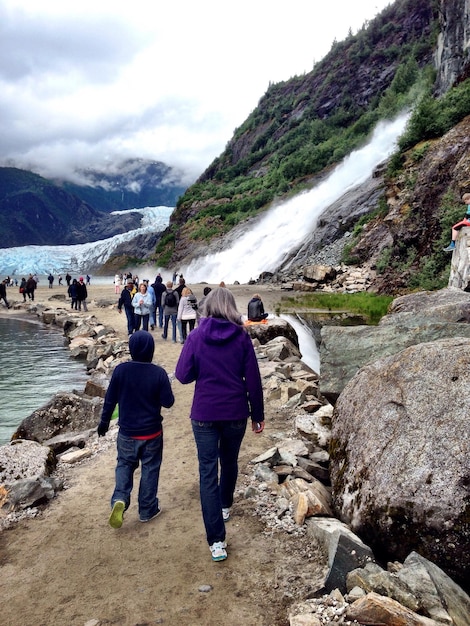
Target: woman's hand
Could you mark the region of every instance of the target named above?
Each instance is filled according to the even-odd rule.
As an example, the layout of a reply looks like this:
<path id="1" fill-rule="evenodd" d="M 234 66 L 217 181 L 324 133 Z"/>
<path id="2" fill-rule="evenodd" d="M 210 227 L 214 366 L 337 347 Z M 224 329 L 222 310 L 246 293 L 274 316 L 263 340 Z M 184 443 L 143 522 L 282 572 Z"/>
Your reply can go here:
<path id="1" fill-rule="evenodd" d="M 258 422 L 253 422 L 252 420 L 252 431 L 257 434 L 261 433 L 264 429 L 265 423 L 264 421 Z"/>

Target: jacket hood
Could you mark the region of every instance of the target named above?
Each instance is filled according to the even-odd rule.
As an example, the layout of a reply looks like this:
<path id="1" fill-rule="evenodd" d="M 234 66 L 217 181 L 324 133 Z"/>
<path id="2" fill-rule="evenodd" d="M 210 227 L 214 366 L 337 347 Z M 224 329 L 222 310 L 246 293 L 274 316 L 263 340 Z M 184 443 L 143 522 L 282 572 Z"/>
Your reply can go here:
<path id="1" fill-rule="evenodd" d="M 225 319 L 209 317 L 207 318 L 202 318 L 199 323 L 199 330 L 204 341 L 210 344 L 223 344 L 231 341 L 241 333 L 245 331 L 243 327 L 236 324 Z"/>
<path id="2" fill-rule="evenodd" d="M 152 362 L 155 346 L 153 336 L 148 331 L 140 330 L 131 335 L 129 342 L 129 347 L 131 356 L 134 361 L 145 362 Z"/>

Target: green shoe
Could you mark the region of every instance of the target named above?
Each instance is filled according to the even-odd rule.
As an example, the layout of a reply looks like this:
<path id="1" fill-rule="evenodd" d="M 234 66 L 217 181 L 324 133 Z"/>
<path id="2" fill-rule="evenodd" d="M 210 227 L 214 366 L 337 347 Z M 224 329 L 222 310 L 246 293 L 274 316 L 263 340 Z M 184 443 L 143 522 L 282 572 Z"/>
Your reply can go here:
<path id="1" fill-rule="evenodd" d="M 111 527 L 117 529 L 121 527 L 123 522 L 123 518 L 125 507 L 125 502 L 118 500 L 114 502 L 111 514 L 109 518 L 109 523 Z"/>

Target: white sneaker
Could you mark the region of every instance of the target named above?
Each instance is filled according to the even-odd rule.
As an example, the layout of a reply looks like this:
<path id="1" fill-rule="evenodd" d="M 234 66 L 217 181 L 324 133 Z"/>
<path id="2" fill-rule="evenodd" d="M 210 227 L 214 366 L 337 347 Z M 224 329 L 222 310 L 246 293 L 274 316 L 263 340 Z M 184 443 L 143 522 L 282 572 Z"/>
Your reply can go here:
<path id="1" fill-rule="evenodd" d="M 212 556 L 212 561 L 221 561 L 227 559 L 226 542 L 224 541 L 223 541 L 213 543 L 210 547 L 210 549 Z"/>
<path id="2" fill-rule="evenodd" d="M 222 508 L 222 514 L 224 522 L 228 521 L 230 518 L 230 508 Z"/>

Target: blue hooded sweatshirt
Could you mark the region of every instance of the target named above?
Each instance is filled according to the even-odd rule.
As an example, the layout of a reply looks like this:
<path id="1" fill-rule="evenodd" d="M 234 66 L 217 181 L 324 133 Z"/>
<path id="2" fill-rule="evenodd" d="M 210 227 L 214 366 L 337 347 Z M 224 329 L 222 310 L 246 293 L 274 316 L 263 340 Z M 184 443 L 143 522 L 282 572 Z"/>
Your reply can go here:
<path id="1" fill-rule="evenodd" d="M 119 404 L 119 427 L 122 434 L 129 437 L 144 437 L 154 435 L 162 430 L 161 406 L 169 408 L 174 404 L 174 397 L 168 375 L 162 367 L 152 363 L 155 345 L 153 337 L 149 332 L 141 330 L 130 336 L 129 345 L 132 361 L 120 364 L 114 369 L 105 397 L 101 419 L 101 423 L 108 425 L 116 405 Z"/>
<path id="2" fill-rule="evenodd" d="M 199 421 L 238 420 L 251 417 L 252 421 L 259 422 L 264 421 L 263 393 L 259 369 L 251 338 L 243 327 L 224 319 L 209 317 L 200 319 L 199 326 L 190 333 L 185 342 L 176 367 L 175 376 L 183 384 L 196 382 L 190 418 Z"/>

